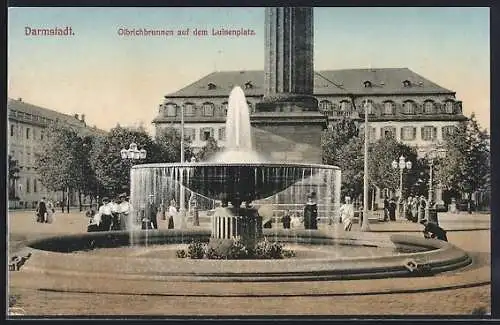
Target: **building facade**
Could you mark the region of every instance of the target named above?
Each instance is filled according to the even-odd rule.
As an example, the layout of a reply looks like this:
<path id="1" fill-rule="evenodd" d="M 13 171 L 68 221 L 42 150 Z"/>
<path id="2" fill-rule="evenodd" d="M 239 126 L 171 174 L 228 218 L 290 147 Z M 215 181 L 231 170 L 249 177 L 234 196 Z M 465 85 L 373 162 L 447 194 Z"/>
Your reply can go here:
<path id="1" fill-rule="evenodd" d="M 453 132 L 453 128 L 457 123 L 466 119 L 462 112 L 462 102 L 456 98 L 455 92 L 446 89 L 430 81 L 408 69 L 401 69 L 361 69 L 322 71 L 315 72 L 314 95 L 319 104 L 319 110 L 328 117 L 330 127 L 341 118 L 350 118 L 360 122 L 360 129 L 364 130 L 363 124 L 365 107 L 369 114 L 370 140 L 375 141 L 383 137 L 392 136 L 406 144 L 416 147 L 421 158 L 431 149 L 439 148 L 445 138 Z M 252 114 L 264 95 L 264 71 L 238 71 L 213 73 L 174 93 L 165 96 L 164 102 L 159 105 L 157 117 L 153 121 L 157 135 L 164 128 L 173 127 L 180 128 L 182 108 L 184 110 L 185 134 L 191 138 L 194 149 L 203 147 L 209 137 L 214 137 L 223 148 L 225 137 L 225 121 L 229 93 L 234 86 L 241 86 L 245 94 Z"/>
<path id="2" fill-rule="evenodd" d="M 16 161 L 19 168 L 18 178 L 12 185 L 9 180 L 9 186 L 13 186 L 14 195 L 20 199 L 15 202 L 11 202 L 11 207 L 34 208 L 39 200 L 43 197 L 49 197 L 55 201 L 62 201 L 62 192 L 52 192 L 47 190 L 40 181 L 37 173 L 34 167 L 36 154 L 44 140 L 44 130 L 51 122 L 61 122 L 78 128 L 86 132 L 99 133 L 105 132 L 94 127 L 94 128 L 87 127 L 85 120 L 85 114 L 80 116 L 76 114 L 72 116 L 64 114 L 48 109 L 27 103 L 20 99 L 8 99 L 7 107 L 8 113 L 8 154 Z"/>

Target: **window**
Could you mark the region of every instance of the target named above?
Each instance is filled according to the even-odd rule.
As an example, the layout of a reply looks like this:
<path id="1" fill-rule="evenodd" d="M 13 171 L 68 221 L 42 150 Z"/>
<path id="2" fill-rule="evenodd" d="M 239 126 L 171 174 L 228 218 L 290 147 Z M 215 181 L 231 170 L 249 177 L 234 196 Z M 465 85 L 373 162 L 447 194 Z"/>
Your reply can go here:
<path id="1" fill-rule="evenodd" d="M 369 101 L 363 102 L 363 112 L 365 108 L 365 104 L 366 106 L 366 110 L 370 116 L 371 115 L 374 114 L 374 105 L 372 101 L 371 100 L 367 100 Z"/>
<path id="2" fill-rule="evenodd" d="M 43 140 L 44 138 L 44 133 L 42 130 L 40 133 L 40 140 Z"/>
<path id="3" fill-rule="evenodd" d="M 10 127 L 10 135 L 11 137 L 14 136 L 15 130 L 15 125 L 11 124 Z"/>
<path id="4" fill-rule="evenodd" d="M 446 101 L 445 104 L 445 112 L 448 114 L 453 114 L 454 112 L 454 106 L 453 108 L 454 104 L 453 101 Z"/>
<path id="5" fill-rule="evenodd" d="M 388 126 L 381 129 L 381 134 L 382 138 L 388 139 L 390 138 L 394 138 L 395 136 L 396 131 L 394 127 Z"/>
<path id="6" fill-rule="evenodd" d="M 191 103 L 186 103 L 184 106 L 184 115 L 187 116 L 195 116 L 195 105 Z"/>
<path id="7" fill-rule="evenodd" d="M 424 102 L 424 114 L 430 114 L 434 113 L 434 102 L 430 100 Z"/>
<path id="8" fill-rule="evenodd" d="M 421 128 L 421 132 L 422 140 L 427 141 L 431 141 L 437 138 L 436 137 L 437 130 L 435 127 L 431 126 L 426 126 Z"/>
<path id="9" fill-rule="evenodd" d="M 407 126 L 401 128 L 401 139 L 404 140 L 408 141 L 415 140 L 416 136 L 416 128 L 414 127 Z"/>
<path id="10" fill-rule="evenodd" d="M 203 104 L 203 115 L 206 116 L 213 116 L 214 114 L 214 105 L 211 103 L 207 103 Z"/>
<path id="11" fill-rule="evenodd" d="M 26 128 L 26 139 L 30 139 L 30 128 Z"/>
<path id="12" fill-rule="evenodd" d="M 218 139 L 224 141 L 226 138 L 226 131 L 225 127 L 221 127 L 223 128 L 219 128 L 219 135 Z"/>
<path id="13" fill-rule="evenodd" d="M 332 108 L 332 103 L 330 101 L 326 100 L 321 100 L 319 104 L 319 110 L 322 112 L 327 112 L 331 110 Z"/>
<path id="14" fill-rule="evenodd" d="M 189 138 L 192 142 L 193 141 L 196 139 L 196 129 L 194 128 L 185 128 L 184 131 L 185 137 Z"/>
<path id="15" fill-rule="evenodd" d="M 31 166 L 31 154 L 32 153 L 28 152 L 26 154 L 26 165 Z"/>
<path id="16" fill-rule="evenodd" d="M 393 115 L 394 113 L 394 102 L 390 101 L 386 101 L 385 103 L 384 101 L 384 115 Z"/>
<path id="17" fill-rule="evenodd" d="M 169 103 L 164 105 L 164 109 L 166 116 L 173 117 L 175 117 L 177 114 L 177 105 L 174 103 Z"/>
<path id="18" fill-rule="evenodd" d="M 217 86 L 213 83 L 209 83 L 208 85 L 208 89 L 210 90 L 214 90 L 216 87 Z"/>
<path id="19" fill-rule="evenodd" d="M 411 101 L 406 101 L 405 103 L 404 101 L 403 108 L 404 114 L 411 114 L 411 115 L 415 114 L 415 106 L 416 108 L 415 102 Z"/>
<path id="20" fill-rule="evenodd" d="M 33 181 L 33 192 L 36 193 L 37 193 L 37 181 L 35 178 Z"/>
<path id="21" fill-rule="evenodd" d="M 213 137 L 213 128 L 203 128 L 201 131 L 201 139 L 202 141 L 206 141 L 211 137 Z"/>
<path id="22" fill-rule="evenodd" d="M 444 126 L 443 128 L 442 126 L 442 131 L 443 139 L 445 139 L 445 140 L 455 132 L 456 128 L 455 126 Z"/>
<path id="23" fill-rule="evenodd" d="M 369 139 L 376 140 L 377 132 L 376 134 L 377 130 L 374 126 L 372 129 L 371 127 L 371 133 L 369 135 Z"/>
<path id="24" fill-rule="evenodd" d="M 223 116 L 227 116 L 228 104 L 227 102 L 223 102 L 221 106 L 222 112 L 225 115 Z"/>
<path id="25" fill-rule="evenodd" d="M 245 83 L 244 87 L 245 89 L 249 89 L 253 88 L 253 83 L 252 85 L 251 81 L 249 81 Z"/>
<path id="26" fill-rule="evenodd" d="M 411 87 L 411 82 L 408 80 L 404 80 L 402 84 L 403 84 L 403 87 Z"/>
<path id="27" fill-rule="evenodd" d="M 370 88 L 372 87 L 372 83 L 369 81 L 365 81 L 363 84 L 365 88 Z"/>
<path id="28" fill-rule="evenodd" d="M 247 106 L 248 106 L 250 112 L 252 112 L 252 108 L 253 106 L 251 102 L 247 102 Z"/>
<path id="29" fill-rule="evenodd" d="M 340 105 L 341 111 L 345 112 L 350 110 L 350 102 L 343 100 L 345 101 L 341 101 Z"/>
<path id="30" fill-rule="evenodd" d="M 28 177 L 26 180 L 26 193 L 30 193 L 31 190 L 30 185 L 30 180 Z"/>

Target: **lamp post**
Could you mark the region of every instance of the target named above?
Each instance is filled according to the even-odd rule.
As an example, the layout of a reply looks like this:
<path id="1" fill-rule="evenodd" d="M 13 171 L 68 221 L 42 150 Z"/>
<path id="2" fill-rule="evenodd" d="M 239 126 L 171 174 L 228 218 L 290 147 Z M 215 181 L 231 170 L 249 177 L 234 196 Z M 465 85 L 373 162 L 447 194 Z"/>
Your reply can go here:
<path id="1" fill-rule="evenodd" d="M 367 100 L 365 100 L 364 107 L 364 121 L 365 127 L 364 136 L 364 174 L 363 181 L 364 179 L 363 196 L 363 211 L 362 218 L 361 231 L 370 231 L 369 223 L 368 218 L 368 143 L 369 139 L 368 132 L 369 134 L 368 117 L 368 109 Z"/>
<path id="2" fill-rule="evenodd" d="M 183 174 L 181 170 L 180 189 L 180 194 L 179 199 L 180 207 L 180 211 L 179 211 L 181 219 L 181 228 L 185 228 L 186 227 L 185 220 L 186 216 L 185 205 L 185 195 L 184 191 L 185 191 L 183 184 Z M 181 164 L 185 162 L 184 151 L 184 116 L 185 106 L 181 104 L 181 146 L 180 150 L 181 150 L 180 156 Z"/>
<path id="3" fill-rule="evenodd" d="M 429 162 L 429 166 L 430 168 L 429 172 L 428 193 L 428 197 L 425 212 L 425 217 L 428 221 L 429 219 L 429 211 L 433 196 L 433 169 L 434 159 L 436 158 L 437 154 L 436 150 L 432 150 L 427 153 L 427 158 Z M 419 223 L 422 220 L 418 220 Z M 420 213 L 419 216 L 420 218 Z"/>
<path id="4" fill-rule="evenodd" d="M 400 217 L 399 212 L 401 204 L 401 200 L 403 193 L 403 171 L 406 167 L 408 170 L 412 168 L 412 164 L 411 161 L 406 161 L 404 156 L 400 156 L 399 160 L 399 164 L 395 159 L 392 163 L 392 167 L 395 169 L 399 168 L 400 173 L 399 182 L 399 188 L 398 203 L 397 212 L 398 218 Z"/>

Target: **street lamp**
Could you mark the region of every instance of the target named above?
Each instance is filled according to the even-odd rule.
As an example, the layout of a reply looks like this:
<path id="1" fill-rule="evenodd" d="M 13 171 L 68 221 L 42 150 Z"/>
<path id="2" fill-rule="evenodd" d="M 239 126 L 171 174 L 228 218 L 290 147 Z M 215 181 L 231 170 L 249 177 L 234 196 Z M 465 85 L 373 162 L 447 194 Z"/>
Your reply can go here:
<path id="1" fill-rule="evenodd" d="M 399 212 L 401 204 L 401 200 L 403 193 L 403 171 L 406 167 L 408 170 L 412 168 L 412 164 L 411 161 L 406 161 L 404 156 L 400 156 L 399 160 L 399 164 L 395 159 L 392 163 L 392 167 L 397 170 L 399 167 L 400 173 L 399 186 L 398 205 L 397 209 L 398 217 L 399 219 Z"/>
<path id="2" fill-rule="evenodd" d="M 184 194 L 185 189 L 182 184 L 183 184 L 183 174 L 181 171 L 180 188 L 180 195 L 179 199 L 180 203 L 180 211 L 179 211 L 181 218 L 181 228 L 185 228 L 185 219 L 186 215 L 185 210 L 185 192 Z M 181 164 L 185 162 L 184 151 L 184 118 L 185 106 L 184 103 L 181 107 L 181 146 L 180 150 L 181 150 L 180 156 Z"/>
<path id="3" fill-rule="evenodd" d="M 120 153 L 123 160 L 133 161 L 137 161 L 143 159 L 145 159 L 147 155 L 147 151 L 144 149 L 139 150 L 137 147 L 137 144 L 133 143 L 129 144 L 129 149 L 121 149 Z"/>
<path id="4" fill-rule="evenodd" d="M 368 217 L 368 158 L 368 143 L 369 139 L 368 132 L 369 134 L 368 117 L 368 109 L 367 100 L 365 100 L 364 107 L 364 134 L 364 174 L 363 181 L 364 179 L 363 196 L 363 211 L 362 218 L 361 231 L 370 231 Z"/>
<path id="5" fill-rule="evenodd" d="M 429 219 L 429 211 L 433 196 L 433 167 L 434 161 L 437 157 L 437 152 L 436 150 L 432 150 L 427 153 L 427 160 L 428 158 L 430 168 L 429 173 L 428 194 L 428 201 L 426 205 L 425 213 L 425 217 L 428 221 Z M 419 215 L 419 219 L 421 219 L 420 213 Z M 419 223 L 422 220 L 418 220 Z"/>

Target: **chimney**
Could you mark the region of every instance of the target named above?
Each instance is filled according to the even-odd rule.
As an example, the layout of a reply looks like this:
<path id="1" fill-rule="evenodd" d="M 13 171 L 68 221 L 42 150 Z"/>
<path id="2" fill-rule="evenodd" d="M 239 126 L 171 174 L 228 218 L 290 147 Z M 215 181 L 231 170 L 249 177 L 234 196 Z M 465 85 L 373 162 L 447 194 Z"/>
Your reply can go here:
<path id="1" fill-rule="evenodd" d="M 22 102 L 22 98 L 20 97 L 19 96 L 18 101 Z"/>
<path id="2" fill-rule="evenodd" d="M 81 114 L 81 120 L 80 118 L 81 122 L 83 122 L 85 125 L 85 114 Z"/>
<path id="3" fill-rule="evenodd" d="M 79 120 L 79 115 L 78 114 L 74 114 L 75 119 Z"/>

